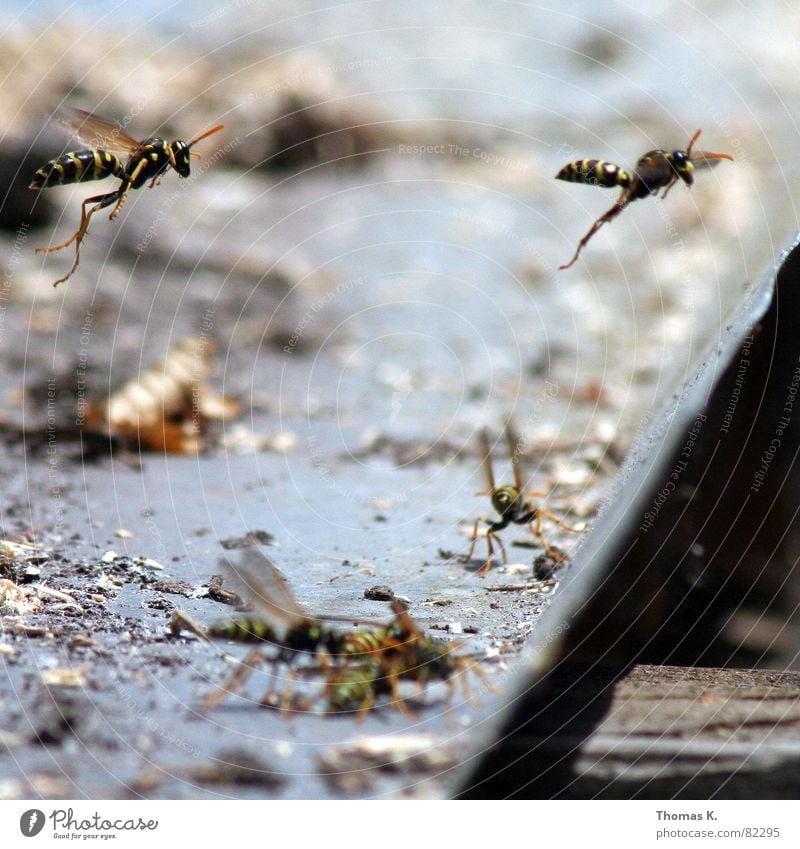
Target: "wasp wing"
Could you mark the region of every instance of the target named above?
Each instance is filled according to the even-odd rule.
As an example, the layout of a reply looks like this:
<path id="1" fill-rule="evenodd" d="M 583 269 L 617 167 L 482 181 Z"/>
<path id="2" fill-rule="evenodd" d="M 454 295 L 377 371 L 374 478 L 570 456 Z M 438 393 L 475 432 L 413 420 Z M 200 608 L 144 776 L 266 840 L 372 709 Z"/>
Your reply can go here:
<path id="1" fill-rule="evenodd" d="M 696 169 L 706 169 L 718 165 L 720 161 L 725 160 L 733 161 L 733 157 L 727 154 L 714 153 L 705 151 L 694 151 L 691 155 L 691 159 L 692 163 Z"/>
<path id="2" fill-rule="evenodd" d="M 72 107 L 63 107 L 56 115 L 56 119 L 68 132 L 82 143 L 91 148 L 98 148 L 127 154 L 131 154 L 140 148 L 141 143 L 126 133 L 119 124 L 92 113 Z"/>
<path id="3" fill-rule="evenodd" d="M 238 564 L 233 564 L 224 558 L 220 560 L 220 565 L 229 576 L 233 585 L 242 590 L 243 597 L 252 604 L 255 612 L 264 618 L 269 624 L 288 627 L 306 616 L 292 593 L 286 578 L 272 560 L 255 550 L 250 550 L 243 555 Z"/>
<path id="4" fill-rule="evenodd" d="M 302 619 L 323 620 L 375 627 L 385 627 L 385 622 L 341 615 L 323 614 L 310 614 L 304 611 L 294 596 L 286 577 L 272 560 L 254 549 L 244 554 L 237 566 L 224 559 L 220 559 L 220 566 L 228 575 L 232 584 L 240 590 L 244 600 L 251 603 L 256 614 L 264 618 L 269 624 L 290 627 Z"/>

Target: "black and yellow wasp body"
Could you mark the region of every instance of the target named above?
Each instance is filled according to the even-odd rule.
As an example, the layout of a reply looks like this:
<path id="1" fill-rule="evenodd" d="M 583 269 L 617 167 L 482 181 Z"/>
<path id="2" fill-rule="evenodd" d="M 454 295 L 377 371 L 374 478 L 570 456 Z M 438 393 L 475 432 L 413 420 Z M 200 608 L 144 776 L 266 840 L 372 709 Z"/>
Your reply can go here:
<path id="1" fill-rule="evenodd" d="M 702 130 L 698 130 L 692 137 L 685 150 L 651 150 L 640 157 L 633 170 L 626 170 L 615 164 L 604 160 L 588 159 L 573 161 L 562 168 L 556 175 L 556 179 L 608 188 L 620 188 L 621 192 L 613 207 L 596 221 L 580 242 L 571 260 L 559 268 L 566 269 L 573 265 L 584 247 L 600 227 L 614 219 L 630 203 L 657 193 L 663 189 L 662 199 L 679 180 L 689 186 L 693 185 L 695 169 L 712 167 L 722 159 L 733 160 L 729 154 L 692 151 L 693 147 Z"/>
<path id="2" fill-rule="evenodd" d="M 356 712 L 361 718 L 370 709 L 380 695 L 391 697 L 393 707 L 410 714 L 405 700 L 400 694 L 400 681 L 415 682 L 420 695 L 424 693 L 431 682 L 443 682 L 449 691 L 448 705 L 454 692 L 456 675 L 462 676 L 460 682 L 466 699 L 471 699 L 467 674 L 474 673 L 488 689 L 492 689 L 475 660 L 468 656 L 455 655 L 458 645 L 437 643 L 428 637 L 410 616 L 404 603 L 396 600 L 392 602 L 393 619 L 381 632 L 379 650 L 373 649 L 369 658 L 350 665 L 334 667 L 329 670 L 321 697 L 325 697 L 327 713 Z"/>
<path id="3" fill-rule="evenodd" d="M 67 153 L 47 163 L 36 171 L 29 188 L 38 190 L 55 186 L 99 180 L 114 176 L 122 182 L 113 192 L 88 198 L 82 202 L 80 227 L 64 244 L 46 248 L 37 248 L 37 252 L 50 252 L 60 250 L 76 242 L 74 265 L 65 276 L 55 281 L 54 285 L 64 282 L 77 270 L 80 259 L 80 245 L 87 232 L 90 219 L 95 212 L 113 205 L 110 220 L 117 217 L 130 191 L 140 188 L 149 180 L 151 189 L 171 166 L 183 179 L 190 175 L 190 158 L 199 154 L 190 151 L 194 144 L 223 129 L 223 125 L 217 125 L 189 142 L 178 140 L 171 142 L 155 137 L 137 141 L 124 132 L 120 126 L 96 115 L 78 109 L 68 108 L 60 112 L 59 119 L 89 148 Z M 86 212 L 89 204 L 95 205 Z"/>
<path id="4" fill-rule="evenodd" d="M 546 494 L 539 492 L 525 492 L 521 467 L 519 461 L 520 443 L 510 421 L 505 428 L 515 482 L 513 485 L 496 486 L 493 471 L 489 434 L 485 429 L 480 432 L 479 440 L 485 475 L 488 488 L 477 495 L 489 495 L 493 509 L 500 515 L 497 521 L 480 517 L 473 523 L 470 548 L 465 557 L 466 562 L 471 559 L 478 537 L 478 530 L 481 523 L 486 523 L 487 561 L 475 574 L 482 577 L 490 571 L 494 552 L 493 540 L 499 544 L 504 561 L 508 562 L 505 548 L 497 534 L 510 524 L 527 525 L 533 534 L 541 543 L 548 555 L 562 561 L 564 557 L 550 546 L 543 534 L 543 522 L 545 518 L 568 531 L 577 533 L 581 531 L 568 525 L 552 513 L 540 507 L 533 506 L 532 497 L 545 498 Z"/>
<path id="5" fill-rule="evenodd" d="M 324 688 L 319 698 L 325 700 L 325 712 L 333 714 L 355 713 L 361 718 L 372 708 L 378 697 L 391 694 L 390 685 L 382 664 L 378 659 L 348 666 L 335 667 L 328 671 Z"/>

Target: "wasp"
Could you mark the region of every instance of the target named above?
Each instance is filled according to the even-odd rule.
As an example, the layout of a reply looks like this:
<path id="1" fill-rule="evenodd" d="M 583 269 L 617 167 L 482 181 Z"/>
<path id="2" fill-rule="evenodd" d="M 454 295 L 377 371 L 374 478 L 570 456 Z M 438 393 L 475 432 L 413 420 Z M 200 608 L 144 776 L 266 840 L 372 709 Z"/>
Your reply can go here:
<path id="1" fill-rule="evenodd" d="M 67 153 L 49 162 L 36 171 L 29 188 L 37 190 L 59 185 L 100 180 L 112 176 L 122 181 L 114 191 L 90 197 L 82 202 L 80 228 L 65 242 L 56 246 L 36 248 L 37 252 L 47 253 L 64 249 L 75 242 L 75 257 L 70 272 L 55 281 L 54 286 L 68 280 L 77 269 L 80 259 L 80 246 L 87 232 L 91 217 L 97 212 L 112 205 L 111 221 L 118 216 L 131 190 L 138 189 L 149 180 L 152 189 L 171 166 L 182 178 L 190 177 L 190 158 L 201 156 L 190 149 L 198 142 L 223 129 L 224 125 L 217 125 L 188 142 L 181 140 L 170 142 L 154 137 L 141 141 L 134 140 L 118 124 L 86 111 L 69 107 L 59 113 L 59 121 L 70 129 L 89 148 Z"/>
<path id="2" fill-rule="evenodd" d="M 443 681 L 448 689 L 448 705 L 452 700 L 455 688 L 454 676 L 459 675 L 464 695 L 467 701 L 471 701 L 468 673 L 475 674 L 487 689 L 494 691 L 473 657 L 455 654 L 462 644 L 448 645 L 435 642 L 428 637 L 412 618 L 402 602 L 394 600 L 391 607 L 395 617 L 384 635 L 383 668 L 389 691 L 396 696 L 398 691 L 398 682 L 403 679 L 416 682 L 421 696 L 430 681 Z"/>
<path id="3" fill-rule="evenodd" d="M 656 194 L 663 188 L 662 200 L 679 180 L 691 187 L 694 181 L 694 170 L 715 166 L 721 159 L 734 160 L 730 154 L 692 150 L 701 133 L 698 129 L 690 140 L 686 149 L 669 151 L 657 149 L 649 151 L 639 158 L 633 170 L 626 170 L 615 164 L 604 160 L 588 159 L 573 161 L 562 168 L 556 175 L 555 179 L 610 188 L 619 187 L 621 191 L 614 205 L 605 214 L 598 218 L 580 242 L 571 260 L 558 268 L 567 269 L 575 263 L 582 249 L 602 226 L 617 217 L 631 202 Z"/>
<path id="4" fill-rule="evenodd" d="M 510 421 L 505 428 L 514 477 L 514 485 L 496 486 L 493 470 L 489 434 L 485 428 L 480 432 L 479 439 L 482 458 L 488 488 L 475 494 L 490 496 L 492 506 L 500 517 L 499 521 L 480 517 L 474 521 L 471 537 L 471 545 L 464 559 L 467 563 L 471 558 L 479 537 L 478 530 L 481 523 L 487 524 L 486 538 L 488 551 L 486 563 L 475 573 L 483 578 L 490 570 L 494 551 L 493 542 L 497 542 L 501 550 L 504 562 L 508 560 L 505 548 L 497 533 L 511 524 L 528 525 L 534 537 L 540 541 L 548 555 L 557 560 L 564 560 L 563 556 L 549 545 L 543 534 L 543 522 L 545 518 L 567 531 L 581 533 L 579 529 L 570 526 L 551 512 L 532 504 L 533 497 L 545 498 L 547 494 L 539 492 L 525 492 L 522 472 L 519 461 L 520 443 Z"/>
<path id="5" fill-rule="evenodd" d="M 391 697 L 391 706 L 409 715 L 413 714 L 407 701 L 400 693 L 400 682 L 405 680 L 416 683 L 419 697 L 424 694 L 430 682 L 439 681 L 446 685 L 448 692 L 446 703 L 452 703 L 458 675 L 466 701 L 472 701 L 468 678 L 470 673 L 475 674 L 487 689 L 495 690 L 472 657 L 454 654 L 461 644 L 447 645 L 435 642 L 428 637 L 411 617 L 403 603 L 396 600 L 391 603 L 394 616 L 381 635 L 381 648 L 371 659 L 350 665 L 331 667 L 327 672 L 323 692 L 311 704 L 325 697 L 327 713 L 355 712 L 360 721 L 373 706 L 379 696 Z"/>

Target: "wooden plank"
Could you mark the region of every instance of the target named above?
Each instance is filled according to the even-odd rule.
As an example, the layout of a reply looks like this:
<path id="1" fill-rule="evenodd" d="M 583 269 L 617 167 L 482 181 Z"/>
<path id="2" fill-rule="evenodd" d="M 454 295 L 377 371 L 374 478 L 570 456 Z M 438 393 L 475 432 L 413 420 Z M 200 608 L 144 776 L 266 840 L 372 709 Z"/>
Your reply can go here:
<path id="1" fill-rule="evenodd" d="M 800 674 L 753 670 L 640 666 L 627 671 L 573 666 L 560 669 L 526 701 L 525 714 L 531 720 L 522 727 L 517 712 L 517 729 L 506 728 L 502 743 L 489 753 L 462 795 L 471 798 L 525 797 L 530 798 L 797 798 L 800 794 Z"/>

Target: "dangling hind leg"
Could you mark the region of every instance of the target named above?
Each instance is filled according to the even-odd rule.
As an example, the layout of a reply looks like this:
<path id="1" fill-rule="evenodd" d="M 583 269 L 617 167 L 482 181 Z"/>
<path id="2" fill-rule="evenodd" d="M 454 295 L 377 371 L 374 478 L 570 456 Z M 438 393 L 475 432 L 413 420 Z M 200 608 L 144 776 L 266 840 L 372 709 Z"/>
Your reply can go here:
<path id="1" fill-rule="evenodd" d="M 69 272 L 64 276 L 55 281 L 53 285 L 57 286 L 69 279 L 78 267 L 80 260 L 80 244 L 87 233 L 90 220 L 93 214 L 117 201 L 120 195 L 121 189 L 107 194 L 90 197 L 84 200 L 81 206 L 81 221 L 78 230 L 64 243 L 56 246 L 36 248 L 36 252 L 47 253 L 63 249 L 76 242 L 74 262 Z M 92 203 L 96 204 L 87 213 L 86 209 L 87 205 Z"/>
<path id="2" fill-rule="evenodd" d="M 566 263 L 559 266 L 559 270 L 564 270 L 570 268 L 577 260 L 582 250 L 600 228 L 605 224 L 613 220 L 631 201 L 631 197 L 627 196 L 627 190 L 623 190 L 615 205 L 599 218 L 595 222 L 579 243 L 577 248 L 572 258 Z"/>

